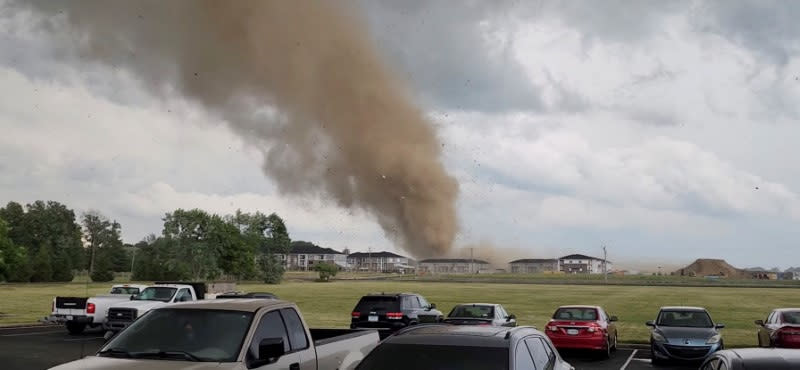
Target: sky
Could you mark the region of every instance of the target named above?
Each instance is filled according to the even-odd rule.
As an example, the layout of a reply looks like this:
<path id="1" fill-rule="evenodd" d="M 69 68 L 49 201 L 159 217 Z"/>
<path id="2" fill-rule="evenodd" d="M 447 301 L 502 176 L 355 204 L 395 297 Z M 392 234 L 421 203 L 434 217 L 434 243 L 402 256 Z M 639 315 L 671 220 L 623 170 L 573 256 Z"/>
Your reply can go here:
<path id="1" fill-rule="evenodd" d="M 360 1 L 356 7 L 384 61 L 409 84 L 415 100 L 431 119 L 442 142 L 445 167 L 459 182 L 458 212 L 460 228 L 455 247 L 487 243 L 511 257 L 543 258 L 572 253 L 599 255 L 607 245 L 610 259 L 626 266 L 680 265 L 696 258 L 722 258 L 738 267 L 800 266 L 800 168 L 795 162 L 800 150 L 800 34 L 800 3 L 780 1 L 502 1 L 498 2 L 394 1 Z M 23 11 L 2 11 L 8 4 L 0 0 L 0 201 L 60 200 L 77 211 L 96 210 L 122 223 L 124 240 L 132 243 L 161 230 L 163 213 L 179 208 L 199 208 L 223 214 L 238 210 L 276 212 L 286 220 L 291 237 L 336 249 L 401 251 L 386 237 L 371 215 L 359 209 L 342 209 L 323 197 L 284 197 L 261 171 L 261 152 L 187 101 L 155 98 L 127 70 L 83 62 L 56 36 L 32 25 L 37 15 Z"/>

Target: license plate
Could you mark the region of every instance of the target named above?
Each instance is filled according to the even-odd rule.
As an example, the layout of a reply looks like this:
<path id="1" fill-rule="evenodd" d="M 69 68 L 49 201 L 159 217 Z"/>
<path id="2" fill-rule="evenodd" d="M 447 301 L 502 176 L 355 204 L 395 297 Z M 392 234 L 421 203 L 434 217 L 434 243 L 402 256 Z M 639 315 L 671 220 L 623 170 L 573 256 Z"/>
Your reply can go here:
<path id="1" fill-rule="evenodd" d="M 72 315 L 68 315 L 67 317 L 66 315 L 66 319 L 69 321 L 73 320 L 74 317 Z"/>
<path id="2" fill-rule="evenodd" d="M 568 329 L 567 332 L 568 335 L 577 335 L 579 334 L 579 330 L 577 329 Z"/>
<path id="3" fill-rule="evenodd" d="M 378 322 L 378 316 L 369 316 L 368 319 L 369 322 Z"/>

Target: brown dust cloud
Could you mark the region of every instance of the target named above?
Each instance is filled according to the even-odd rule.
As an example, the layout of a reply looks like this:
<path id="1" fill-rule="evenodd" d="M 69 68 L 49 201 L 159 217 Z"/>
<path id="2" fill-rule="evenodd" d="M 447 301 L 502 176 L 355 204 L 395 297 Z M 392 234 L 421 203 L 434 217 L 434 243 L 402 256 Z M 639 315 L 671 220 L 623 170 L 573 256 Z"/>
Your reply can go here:
<path id="1" fill-rule="evenodd" d="M 152 93 L 165 98 L 177 96 L 195 102 L 263 152 L 263 172 L 274 181 L 284 195 L 319 196 L 345 208 L 365 210 L 375 217 L 389 239 L 417 258 L 448 254 L 458 229 L 456 210 L 458 183 L 446 171 L 441 160 L 441 145 L 431 124 L 414 102 L 406 86 L 382 61 L 354 8 L 341 1 L 206 1 L 202 0 L 138 1 L 73 0 L 69 1 L 24 1 L 13 5 L 42 17 L 42 30 L 68 36 L 85 64 L 96 63 L 129 71 Z"/>

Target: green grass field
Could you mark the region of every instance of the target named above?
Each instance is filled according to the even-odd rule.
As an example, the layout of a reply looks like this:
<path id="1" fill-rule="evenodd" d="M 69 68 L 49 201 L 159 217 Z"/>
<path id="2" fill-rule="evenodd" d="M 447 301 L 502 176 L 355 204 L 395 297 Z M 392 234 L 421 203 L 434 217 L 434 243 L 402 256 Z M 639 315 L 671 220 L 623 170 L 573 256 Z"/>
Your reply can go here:
<path id="1" fill-rule="evenodd" d="M 446 313 L 454 304 L 464 302 L 501 302 L 509 312 L 516 314 L 520 324 L 542 328 L 557 306 L 569 304 L 600 304 L 610 313 L 619 317 L 620 342 L 642 342 L 648 341 L 648 328 L 643 324 L 647 320 L 654 319 L 659 307 L 666 305 L 696 305 L 708 308 L 716 322 L 725 323 L 724 336 L 727 346 L 756 346 L 754 320 L 764 318 L 772 308 L 798 306 L 797 290 L 776 288 L 666 287 L 579 285 L 556 285 L 390 281 L 339 281 L 324 283 L 290 281 L 280 285 L 240 283 L 239 289 L 245 291 L 269 291 L 298 304 L 310 325 L 318 327 L 346 327 L 349 322 L 349 314 L 360 296 L 369 292 L 395 292 L 408 291 L 420 293 Z M 52 296 L 57 295 L 91 295 L 105 292 L 109 285 L 78 283 L 61 284 L 0 284 L 0 325 L 34 322 L 49 313 Z"/>

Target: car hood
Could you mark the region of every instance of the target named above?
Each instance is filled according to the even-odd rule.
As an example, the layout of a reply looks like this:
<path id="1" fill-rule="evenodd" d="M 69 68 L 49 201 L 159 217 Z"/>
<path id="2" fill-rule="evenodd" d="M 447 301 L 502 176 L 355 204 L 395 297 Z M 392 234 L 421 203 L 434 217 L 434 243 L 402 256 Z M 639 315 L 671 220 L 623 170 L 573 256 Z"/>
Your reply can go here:
<path id="1" fill-rule="evenodd" d="M 51 370 L 104 370 L 108 369 L 121 370 L 207 370 L 213 369 L 218 370 L 230 370 L 243 369 L 239 363 L 196 362 L 180 361 L 172 361 L 141 359 L 125 359 L 93 356 L 89 356 L 82 359 L 70 362 L 51 368 Z"/>
<path id="2" fill-rule="evenodd" d="M 137 300 L 129 300 L 127 301 L 118 303 L 111 305 L 111 308 L 134 308 L 141 312 L 146 311 L 153 308 L 160 307 L 166 305 L 166 303 L 159 301 Z"/>
<path id="3" fill-rule="evenodd" d="M 667 342 L 674 344 L 679 344 L 683 345 L 688 344 L 694 344 L 692 343 L 686 343 L 687 340 L 691 342 L 698 341 L 706 342 L 704 341 L 719 333 L 715 328 L 697 328 L 675 327 L 663 327 L 659 326 L 655 330 L 667 339 Z"/>

